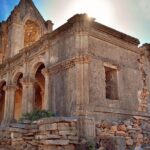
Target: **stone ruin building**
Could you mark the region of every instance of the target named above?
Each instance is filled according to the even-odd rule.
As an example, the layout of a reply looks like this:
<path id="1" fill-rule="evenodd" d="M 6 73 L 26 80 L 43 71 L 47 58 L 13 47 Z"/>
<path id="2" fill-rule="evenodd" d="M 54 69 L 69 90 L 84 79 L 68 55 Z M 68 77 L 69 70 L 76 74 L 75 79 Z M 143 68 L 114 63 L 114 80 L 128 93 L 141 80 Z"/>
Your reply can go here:
<path id="1" fill-rule="evenodd" d="M 139 48 L 140 41 L 135 38 L 115 30 L 111 28 L 96 22 L 94 18 L 90 18 L 85 14 L 76 14 L 64 24 L 55 30 L 53 30 L 53 24 L 50 20 L 45 21 L 31 0 L 20 0 L 19 4 L 13 10 L 7 20 L 0 23 L 0 121 L 1 125 L 0 136 L 0 148 L 7 145 L 14 146 L 17 150 L 28 149 L 55 150 L 62 148 L 66 150 L 78 150 L 75 145 L 79 143 L 84 143 L 85 140 L 91 140 L 95 139 L 97 145 L 97 149 L 102 149 L 107 150 L 109 145 L 114 141 L 118 143 L 116 147 L 111 146 L 110 150 L 128 150 L 130 146 L 134 146 L 136 150 L 144 145 L 145 150 L 148 150 L 150 142 L 150 97 L 149 93 L 150 89 L 150 44 L 145 44 Z M 24 134 L 23 130 L 27 129 L 13 123 L 14 120 L 18 120 L 22 114 L 33 111 L 33 109 L 48 110 L 54 113 L 57 117 L 48 122 L 49 119 L 37 123 L 41 132 L 49 130 L 55 131 L 66 130 L 71 126 L 78 129 L 76 135 L 72 133 L 60 132 L 59 138 L 46 139 L 39 144 L 34 140 L 30 140 L 40 135 L 32 134 L 32 137 L 23 138 Z M 22 143 L 26 144 L 26 148 L 17 147 L 17 138 L 11 135 L 20 135 Z M 69 134 L 74 136 L 74 143 L 63 137 L 69 138 Z M 136 129 L 134 136 L 129 135 Z M 45 124 L 52 123 L 46 128 Z M 32 129 L 28 132 L 32 133 Z M 42 140 L 42 136 L 38 139 Z M 10 128 L 8 126 L 12 124 Z M 7 149 L 13 149 L 13 147 Z"/>

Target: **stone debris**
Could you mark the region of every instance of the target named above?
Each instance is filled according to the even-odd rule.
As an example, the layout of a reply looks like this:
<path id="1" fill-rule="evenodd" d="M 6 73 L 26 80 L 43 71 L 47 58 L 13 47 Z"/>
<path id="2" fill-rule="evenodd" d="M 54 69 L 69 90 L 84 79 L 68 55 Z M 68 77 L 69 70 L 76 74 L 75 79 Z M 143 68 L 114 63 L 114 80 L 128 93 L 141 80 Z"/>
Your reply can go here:
<path id="1" fill-rule="evenodd" d="M 11 124 L 9 128 L 1 128 L 0 131 L 0 147 L 2 147 L 5 149 L 6 144 L 11 150 L 39 150 L 58 150 L 62 149 L 67 150 L 75 150 L 76 145 L 79 144 L 79 141 L 77 129 L 77 119 L 72 118 L 58 117 L 56 118 L 49 118 L 37 121 L 33 124 L 29 123 L 31 122 L 25 121 L 21 124 Z"/>
<path id="2" fill-rule="evenodd" d="M 143 150 L 142 147 L 145 147 L 145 149 L 149 149 L 147 147 L 149 146 L 150 148 L 150 119 L 142 117 L 135 116 L 130 119 L 129 119 L 117 124 L 115 123 L 113 124 L 108 122 L 104 124 L 104 121 L 97 123 L 96 128 L 96 136 L 98 140 L 98 144 L 99 144 L 102 150 L 102 148 L 105 150 L 108 144 L 109 146 L 110 144 L 110 142 L 106 144 L 105 140 L 107 141 L 111 139 L 111 141 L 115 138 L 117 139 L 118 137 L 122 138 L 123 137 L 124 142 L 125 140 L 125 145 L 124 149 L 129 150 L 127 149 L 138 150 Z M 124 148 L 120 149 L 115 148 L 113 149 L 109 149 L 112 150 L 121 150 Z M 105 146 L 102 146 L 103 145 Z"/>
<path id="3" fill-rule="evenodd" d="M 8 149 L 15 150 L 91 150 L 88 146 L 92 144 L 91 142 L 95 142 L 95 149 L 91 149 L 94 150 L 150 150 L 150 118 L 135 116 L 131 118 L 124 121 L 114 122 L 104 120 L 100 122 L 95 122 L 94 127 L 90 125 L 89 131 L 93 127 L 95 132 L 95 136 L 93 140 L 89 141 L 89 139 L 84 137 L 81 138 L 81 133 L 79 133 L 79 119 L 75 118 L 68 117 L 64 117 L 48 118 L 42 119 L 33 123 L 27 123 L 27 122 L 19 124 L 12 124 L 8 127 L 2 128 L 0 130 L 0 147 L 5 148 L 7 146 Z"/>

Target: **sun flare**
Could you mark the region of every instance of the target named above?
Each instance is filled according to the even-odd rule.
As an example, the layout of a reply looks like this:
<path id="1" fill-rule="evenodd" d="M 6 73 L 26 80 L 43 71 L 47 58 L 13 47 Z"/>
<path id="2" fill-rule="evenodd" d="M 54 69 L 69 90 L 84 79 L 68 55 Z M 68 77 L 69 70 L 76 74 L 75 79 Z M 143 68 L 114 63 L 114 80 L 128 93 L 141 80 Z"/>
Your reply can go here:
<path id="1" fill-rule="evenodd" d="M 112 4 L 109 1 L 105 0 L 78 0 L 80 1 L 76 1 L 73 5 L 71 9 L 73 9 L 70 11 L 74 11 L 74 13 L 80 12 L 81 13 L 87 13 L 90 17 L 94 17 L 95 18 L 102 23 L 107 24 L 105 25 L 109 25 L 113 23 L 114 19 L 114 12 Z"/>

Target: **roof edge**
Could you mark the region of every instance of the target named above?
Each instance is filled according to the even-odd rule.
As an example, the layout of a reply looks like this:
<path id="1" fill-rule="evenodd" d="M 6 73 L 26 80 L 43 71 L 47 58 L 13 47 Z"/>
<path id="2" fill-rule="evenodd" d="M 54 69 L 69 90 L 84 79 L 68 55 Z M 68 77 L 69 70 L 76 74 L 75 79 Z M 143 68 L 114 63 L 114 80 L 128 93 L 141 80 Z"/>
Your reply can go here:
<path id="1" fill-rule="evenodd" d="M 139 39 L 136 38 L 126 34 L 119 31 L 117 31 L 117 30 L 102 24 L 95 21 L 95 18 L 88 17 L 88 15 L 84 13 L 85 14 L 77 14 L 67 20 L 67 22 L 66 22 L 62 25 L 55 29 L 51 34 L 51 35 L 55 35 L 60 32 L 68 29 L 69 26 L 74 24 L 75 23 L 79 21 L 86 21 L 90 23 L 91 27 L 95 28 L 97 30 L 101 31 L 105 33 L 113 36 L 128 43 L 132 44 L 138 47 L 140 43 Z"/>
<path id="2" fill-rule="evenodd" d="M 124 41 L 135 45 L 138 46 L 140 43 L 139 39 L 126 34 L 117 30 L 102 24 L 98 22 L 96 22 L 94 21 L 92 25 L 93 25 L 94 28 L 98 30 L 106 33 L 115 37 Z"/>
<path id="3" fill-rule="evenodd" d="M 95 18 L 90 17 L 85 13 L 83 14 L 77 14 L 72 17 L 71 18 L 67 20 L 67 22 L 72 23 L 79 21 L 86 21 L 90 22 L 91 26 L 98 30 L 113 36 L 124 41 L 135 45 L 138 46 L 140 43 L 139 39 L 126 34 L 110 27 L 95 21 Z"/>

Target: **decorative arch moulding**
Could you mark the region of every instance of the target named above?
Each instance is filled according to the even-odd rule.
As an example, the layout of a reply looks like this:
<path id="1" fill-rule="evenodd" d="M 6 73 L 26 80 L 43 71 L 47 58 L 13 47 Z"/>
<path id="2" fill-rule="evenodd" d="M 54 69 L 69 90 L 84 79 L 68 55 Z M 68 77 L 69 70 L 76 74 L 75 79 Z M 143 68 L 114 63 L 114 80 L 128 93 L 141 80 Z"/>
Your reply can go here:
<path id="1" fill-rule="evenodd" d="M 73 67 L 77 64 L 89 64 L 91 62 L 92 58 L 90 55 L 79 55 L 81 56 L 77 56 L 70 59 L 68 59 L 64 61 L 58 63 L 52 66 L 47 67 L 49 75 L 57 74 L 58 73 L 65 70 L 69 69 Z"/>

